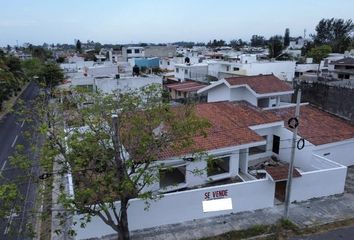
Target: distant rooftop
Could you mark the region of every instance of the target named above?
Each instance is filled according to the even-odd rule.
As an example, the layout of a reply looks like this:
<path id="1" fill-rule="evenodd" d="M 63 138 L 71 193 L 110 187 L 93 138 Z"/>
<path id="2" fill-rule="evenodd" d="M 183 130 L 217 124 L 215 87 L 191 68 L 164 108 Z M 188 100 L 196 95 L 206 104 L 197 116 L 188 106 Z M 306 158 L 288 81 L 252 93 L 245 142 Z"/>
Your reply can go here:
<path id="1" fill-rule="evenodd" d="M 182 92 L 195 92 L 202 88 L 203 88 L 207 85 L 203 84 L 193 81 L 184 81 L 186 82 L 181 82 L 169 84 L 165 85 L 167 88 Z"/>
<path id="2" fill-rule="evenodd" d="M 287 83 L 281 80 L 272 74 L 268 75 L 263 75 L 249 76 L 235 77 L 225 78 L 226 81 L 232 86 L 243 85 L 247 85 L 258 94 L 263 94 L 277 92 L 282 92 L 293 91 L 293 88 Z"/>

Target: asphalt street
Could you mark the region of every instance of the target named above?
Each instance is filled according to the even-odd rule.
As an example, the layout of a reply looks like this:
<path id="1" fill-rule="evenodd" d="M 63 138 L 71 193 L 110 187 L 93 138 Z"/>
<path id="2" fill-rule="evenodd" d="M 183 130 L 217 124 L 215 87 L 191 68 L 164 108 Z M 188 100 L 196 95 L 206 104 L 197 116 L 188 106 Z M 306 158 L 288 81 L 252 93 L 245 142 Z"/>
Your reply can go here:
<path id="1" fill-rule="evenodd" d="M 352 227 L 347 227 L 329 231 L 324 233 L 311 235 L 312 236 L 300 237 L 295 237 L 288 239 L 291 240 L 354 240 L 354 226 L 350 226 Z"/>
<path id="2" fill-rule="evenodd" d="M 15 211 L 7 217 L 3 219 L 0 219 L 0 240 L 13 240 L 28 239 L 26 231 L 26 225 L 32 220 L 31 215 L 34 205 L 36 197 L 36 181 L 30 177 L 25 177 L 26 175 L 19 168 L 12 166 L 9 162 L 9 156 L 15 153 L 16 146 L 20 145 L 24 146 L 25 151 L 30 152 L 31 145 L 39 141 L 36 135 L 31 133 L 30 138 L 24 136 L 25 131 L 26 132 L 34 133 L 33 128 L 35 122 L 29 124 L 24 119 L 25 116 L 19 116 L 16 112 L 19 108 L 18 100 L 14 107 L 14 111 L 7 114 L 0 121 L 0 173 L 2 177 L 1 181 L 12 182 L 16 182 L 20 191 L 22 198 L 14 202 L 14 206 L 19 205 L 20 209 L 15 214 Z M 26 105 L 26 108 L 31 108 L 31 102 L 39 93 L 39 87 L 34 83 L 30 83 L 26 89 L 22 93 L 19 98 L 23 100 Z M 30 158 L 33 166 L 38 166 L 38 159 L 33 154 L 29 153 Z M 33 167 L 30 171 L 35 175 L 38 171 L 38 167 Z"/>

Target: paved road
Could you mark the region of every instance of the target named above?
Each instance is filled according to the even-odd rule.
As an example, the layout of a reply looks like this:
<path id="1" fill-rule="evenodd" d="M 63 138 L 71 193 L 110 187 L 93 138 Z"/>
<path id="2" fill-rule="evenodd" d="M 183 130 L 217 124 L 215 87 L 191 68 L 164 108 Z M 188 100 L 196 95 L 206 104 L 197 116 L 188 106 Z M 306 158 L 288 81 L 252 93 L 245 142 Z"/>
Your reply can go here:
<path id="1" fill-rule="evenodd" d="M 19 204 L 20 208 L 19 214 L 13 214 L 7 218 L 3 219 L 0 219 L 0 239 L 14 240 L 27 239 L 25 235 L 26 224 L 31 217 L 30 212 L 34 205 L 36 194 L 36 184 L 33 180 L 33 178 L 26 177 L 21 170 L 9 164 L 9 158 L 14 152 L 17 145 L 23 145 L 26 150 L 30 149 L 31 144 L 35 143 L 39 140 L 33 135 L 31 140 L 24 136 L 24 132 L 29 131 L 33 128 L 33 124 L 29 124 L 22 119 L 24 118 L 13 113 L 9 113 L 0 120 L 0 172 L 3 177 L 2 181 L 14 182 L 18 182 L 18 186 L 23 198 L 18 200 L 14 205 Z M 20 98 L 26 102 L 26 107 L 30 109 L 30 101 L 34 99 L 39 93 L 39 87 L 34 83 L 30 83 L 20 96 Z M 38 165 L 37 159 L 31 153 L 30 155 L 33 165 Z M 38 166 L 31 169 L 34 174 L 38 171 Z M 17 103 L 14 107 L 15 111 L 19 107 Z"/>
<path id="2" fill-rule="evenodd" d="M 295 237 L 288 239 L 291 240 L 353 240 L 354 238 L 354 226 L 350 226 L 352 227 L 347 227 L 334 230 L 326 232 L 326 233 L 317 234 L 305 237 Z"/>

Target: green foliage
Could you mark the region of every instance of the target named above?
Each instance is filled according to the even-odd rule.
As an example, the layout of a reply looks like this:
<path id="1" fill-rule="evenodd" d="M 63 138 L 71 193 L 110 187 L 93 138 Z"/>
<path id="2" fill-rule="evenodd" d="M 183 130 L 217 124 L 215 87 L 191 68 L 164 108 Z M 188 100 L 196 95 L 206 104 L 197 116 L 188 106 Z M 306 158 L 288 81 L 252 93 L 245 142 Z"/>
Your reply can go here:
<path id="1" fill-rule="evenodd" d="M 15 207 L 14 202 L 19 198 L 20 194 L 18 191 L 16 184 L 12 183 L 7 183 L 3 184 L 0 184 L 0 218 L 2 218 L 8 216 L 9 216 L 10 212 L 14 210 L 13 208 Z"/>
<path id="2" fill-rule="evenodd" d="M 226 45 L 226 42 L 223 40 L 222 39 L 218 40 L 214 39 L 213 41 L 209 41 L 207 44 L 208 47 L 213 47 L 211 48 L 217 47 L 221 47 Z"/>
<path id="3" fill-rule="evenodd" d="M 320 46 L 311 48 L 307 55 L 307 57 L 313 58 L 314 62 L 316 63 L 320 63 L 320 61 L 324 58 L 328 56 L 328 54 L 332 52 L 332 50 L 331 46 L 327 45 L 322 45 Z"/>
<path id="4" fill-rule="evenodd" d="M 82 51 L 81 45 L 81 41 L 79 40 L 77 40 L 76 43 L 76 51 L 79 53 L 83 52 Z"/>
<path id="5" fill-rule="evenodd" d="M 283 40 L 281 36 L 277 35 L 272 37 L 268 40 L 269 56 L 271 58 L 276 58 L 282 53 L 283 47 Z"/>
<path id="6" fill-rule="evenodd" d="M 233 48 L 238 50 L 242 47 L 246 45 L 247 45 L 247 43 L 243 41 L 241 40 L 243 39 L 239 39 L 237 40 L 235 39 L 230 41 L 230 46 Z"/>
<path id="7" fill-rule="evenodd" d="M 27 78 L 31 80 L 35 78 L 37 75 L 37 77 L 41 75 L 43 70 L 43 63 L 40 59 L 36 58 L 31 58 L 33 59 L 26 60 L 21 63 L 24 73 L 27 77 Z"/>
<path id="8" fill-rule="evenodd" d="M 75 199 L 65 193 L 61 194 L 60 201 L 69 211 L 78 211 L 84 214 L 82 226 L 93 216 L 98 216 L 116 231 L 120 230 L 123 223 L 127 221 L 127 217 L 121 217 L 119 211 L 127 211 L 129 200 L 133 198 L 140 198 L 147 201 L 159 199 L 159 195 L 148 188 L 158 181 L 160 164 L 156 162 L 164 151 L 172 151 L 179 155 L 187 152 L 192 153 L 200 150 L 194 147 L 194 136 L 205 136 L 206 129 L 211 125 L 205 120 L 196 116 L 193 105 L 180 106 L 176 108 L 171 107 L 169 103 L 164 101 L 161 86 L 151 85 L 139 90 L 122 93 L 122 92 L 106 95 L 99 92 L 75 91 L 71 94 L 62 94 L 64 99 L 46 107 L 38 106 L 39 113 L 45 121 L 40 124 L 41 133 L 47 131 L 48 137 L 41 161 L 44 166 L 49 166 L 59 155 L 61 159 L 61 173 L 72 172 L 74 181 Z M 69 121 L 77 123 L 75 127 L 64 129 L 63 125 Z M 122 208 L 117 210 L 114 203 L 120 199 Z M 118 224 L 108 220 L 114 218 Z"/>
<path id="9" fill-rule="evenodd" d="M 57 64 L 50 62 L 44 64 L 39 76 L 40 83 L 46 87 L 52 89 L 64 80 L 64 76 L 63 72 L 59 67 Z"/>
<path id="10" fill-rule="evenodd" d="M 352 39 L 352 34 L 354 30 L 354 25 L 351 19 L 346 20 L 340 19 L 330 18 L 332 19 L 322 19 L 316 27 L 316 34 L 312 35 L 313 41 L 316 46 L 327 45 L 331 46 L 331 47 L 334 52 L 338 52 L 342 53 L 350 47 Z"/>
<path id="11" fill-rule="evenodd" d="M 259 35 L 252 35 L 250 42 L 251 46 L 254 47 L 262 47 L 266 45 L 266 41 L 264 37 Z"/>
<path id="12" fill-rule="evenodd" d="M 289 28 L 286 28 L 284 36 L 284 47 L 288 47 L 290 43 L 290 32 Z"/>
<path id="13" fill-rule="evenodd" d="M 8 57 L 3 55 L 0 59 L 0 111 L 2 110 L 2 106 L 4 101 L 8 100 L 11 96 L 17 95 L 18 91 L 20 91 L 24 81 L 25 81 L 23 73 L 21 66 L 21 64 L 18 58 L 10 56 Z"/>

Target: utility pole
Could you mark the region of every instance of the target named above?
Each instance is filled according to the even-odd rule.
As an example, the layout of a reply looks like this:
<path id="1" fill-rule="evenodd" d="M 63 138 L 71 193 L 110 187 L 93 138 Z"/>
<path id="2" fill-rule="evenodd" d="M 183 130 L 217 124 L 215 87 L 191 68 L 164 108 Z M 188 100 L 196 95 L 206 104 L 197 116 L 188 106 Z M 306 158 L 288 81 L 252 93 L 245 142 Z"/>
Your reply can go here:
<path id="1" fill-rule="evenodd" d="M 299 121 L 300 113 L 301 90 L 299 86 L 298 85 L 297 98 L 296 104 L 295 117 L 290 119 L 289 119 L 288 123 L 289 127 L 293 129 L 292 145 L 291 152 L 291 159 L 289 164 L 288 179 L 286 186 L 285 204 L 284 213 L 284 219 L 288 219 L 289 213 L 290 197 L 291 193 L 291 189 L 293 173 L 294 166 L 296 142 L 297 138 Z"/>

